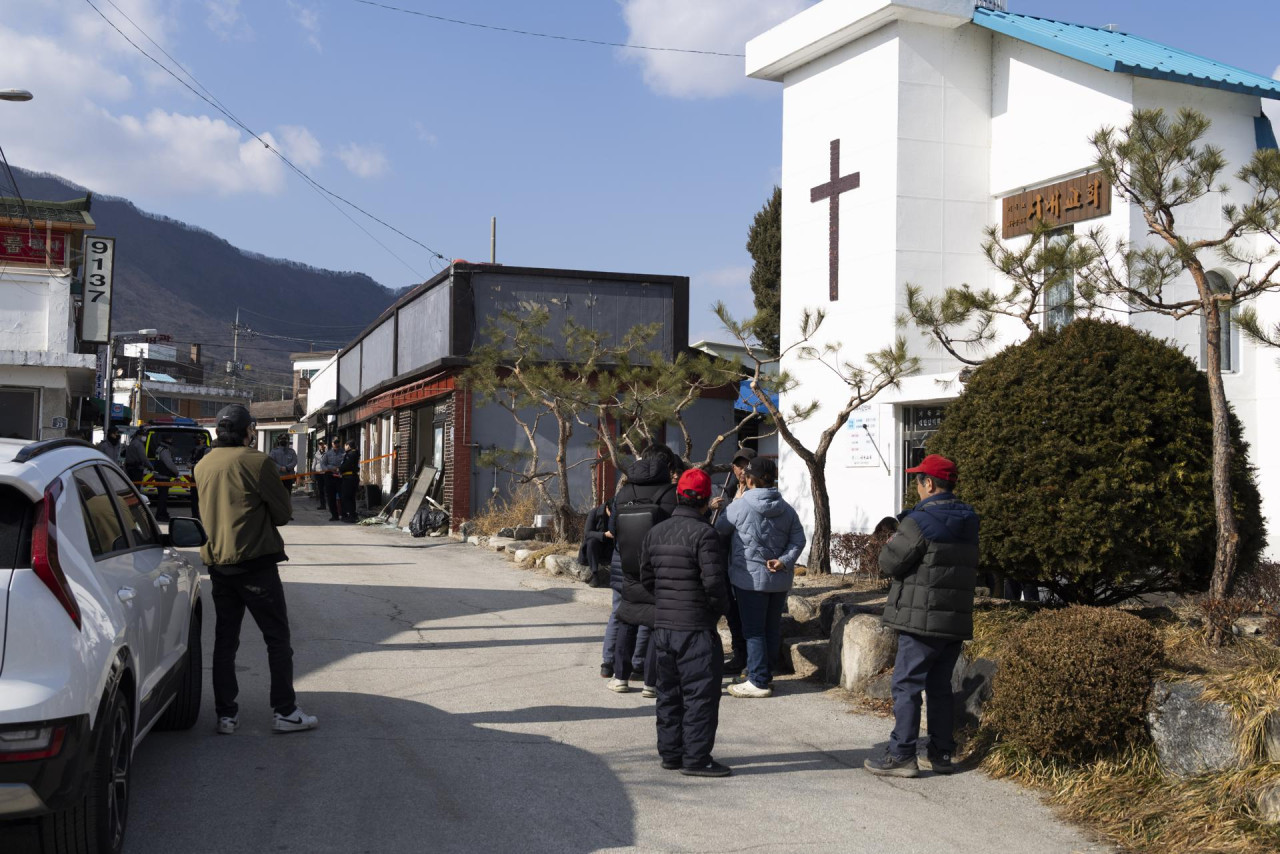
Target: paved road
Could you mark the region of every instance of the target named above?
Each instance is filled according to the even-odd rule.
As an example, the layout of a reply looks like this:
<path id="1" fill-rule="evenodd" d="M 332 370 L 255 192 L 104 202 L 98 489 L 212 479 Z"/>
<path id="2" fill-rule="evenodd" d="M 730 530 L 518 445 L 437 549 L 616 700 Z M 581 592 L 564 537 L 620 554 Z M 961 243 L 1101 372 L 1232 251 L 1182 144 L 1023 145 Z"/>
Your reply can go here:
<path id="1" fill-rule="evenodd" d="M 286 529 L 290 561 L 283 570 L 291 614 L 300 704 L 322 720 L 315 733 L 271 735 L 264 647 L 248 622 L 240 652 L 242 729 L 231 737 L 214 735 L 209 683 L 203 716 L 194 731 L 148 735 L 136 757 L 134 798 L 126 852 L 186 852 L 582 852 L 604 850 L 680 851 L 983 852 L 1076 852 L 1105 850 L 1053 817 L 1030 793 L 976 774 L 888 781 L 860 771 L 863 758 L 883 750 L 886 721 L 850 713 L 842 702 L 805 682 L 784 683 L 774 700 L 724 700 L 716 756 L 734 767 L 733 778 L 701 781 L 660 769 L 655 751 L 652 700 L 608 692 L 598 675 L 599 643 L 608 606 L 607 593 L 517 570 L 493 554 L 451 542 L 415 540 L 395 532 L 329 524 L 308 508 Z M 212 645 L 212 619 L 205 626 L 206 669 Z"/>

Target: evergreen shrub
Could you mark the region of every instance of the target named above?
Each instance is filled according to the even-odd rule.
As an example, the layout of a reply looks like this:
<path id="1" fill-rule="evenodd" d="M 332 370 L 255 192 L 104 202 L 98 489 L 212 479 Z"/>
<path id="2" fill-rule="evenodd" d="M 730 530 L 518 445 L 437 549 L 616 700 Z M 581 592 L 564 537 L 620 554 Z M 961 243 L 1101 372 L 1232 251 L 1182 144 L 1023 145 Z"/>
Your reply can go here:
<path id="1" fill-rule="evenodd" d="M 1162 643 L 1156 631 L 1142 619 L 1120 610 L 1074 605 L 1066 609 L 1039 612 L 1014 631 L 1002 646 L 986 723 L 1005 741 L 1019 746 L 1044 759 L 1082 762 L 1145 739 L 1144 716 L 1153 681 L 1162 659 Z"/>
<path id="2" fill-rule="evenodd" d="M 959 470 L 958 497 L 975 506 L 982 519 L 981 543 L 983 568 L 1047 587 L 1066 603 L 1115 604 L 1137 595 L 1161 591 L 1194 592 L 1206 590 L 1212 573 L 1216 530 L 1212 485 L 1211 415 L 1206 378 L 1182 351 L 1143 332 L 1116 323 L 1083 318 L 1059 330 L 1040 333 L 993 356 L 973 373 L 960 397 L 948 406 L 942 426 L 927 448 L 956 460 Z M 1231 414 L 1230 429 L 1235 449 L 1231 479 L 1241 541 L 1239 566 L 1243 573 L 1255 564 L 1265 543 L 1260 501 L 1238 420 Z"/>

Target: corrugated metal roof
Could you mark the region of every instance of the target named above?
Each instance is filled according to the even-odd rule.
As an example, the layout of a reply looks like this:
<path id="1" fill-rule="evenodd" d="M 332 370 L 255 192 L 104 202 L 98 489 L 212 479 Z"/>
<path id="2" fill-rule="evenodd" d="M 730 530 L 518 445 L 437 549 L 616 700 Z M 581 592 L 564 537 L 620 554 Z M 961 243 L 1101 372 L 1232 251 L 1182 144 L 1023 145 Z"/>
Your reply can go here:
<path id="1" fill-rule="evenodd" d="M 1280 100 L 1280 81 L 1126 33 L 983 8 L 975 8 L 973 22 L 986 28 L 1105 70 L 1219 89 Z"/>

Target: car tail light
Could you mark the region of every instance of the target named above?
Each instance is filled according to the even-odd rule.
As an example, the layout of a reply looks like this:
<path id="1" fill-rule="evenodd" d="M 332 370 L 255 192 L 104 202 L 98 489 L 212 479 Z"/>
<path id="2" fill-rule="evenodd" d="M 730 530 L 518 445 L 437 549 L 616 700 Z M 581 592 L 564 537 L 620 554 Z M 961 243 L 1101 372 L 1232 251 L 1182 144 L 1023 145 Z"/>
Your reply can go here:
<path id="1" fill-rule="evenodd" d="M 10 762 L 27 761 L 51 758 L 58 755 L 65 739 L 67 727 L 63 725 L 38 725 L 16 728 L 0 729 L 0 762 Z"/>
<path id="2" fill-rule="evenodd" d="M 39 506 L 36 524 L 32 536 L 32 564 L 35 574 L 43 581 L 66 611 L 79 630 L 81 626 L 81 616 L 78 604 L 60 564 L 58 552 L 56 516 L 56 503 L 63 490 L 61 478 L 54 480 L 47 489 Z"/>

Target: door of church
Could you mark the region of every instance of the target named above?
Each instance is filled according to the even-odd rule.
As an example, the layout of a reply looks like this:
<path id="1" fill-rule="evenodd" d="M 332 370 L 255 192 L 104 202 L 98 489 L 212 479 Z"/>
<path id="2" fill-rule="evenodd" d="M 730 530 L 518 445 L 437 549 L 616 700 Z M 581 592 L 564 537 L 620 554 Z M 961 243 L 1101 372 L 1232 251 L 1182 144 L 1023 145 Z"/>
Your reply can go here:
<path id="1" fill-rule="evenodd" d="M 901 495 L 908 496 L 911 503 L 915 502 L 915 492 L 911 488 L 912 476 L 905 473 L 907 469 L 919 465 L 927 453 L 925 444 L 938 430 L 944 417 L 945 405 L 936 404 L 924 406 L 902 406 L 900 412 L 900 422 L 902 426 L 903 460 L 901 488 Z"/>

